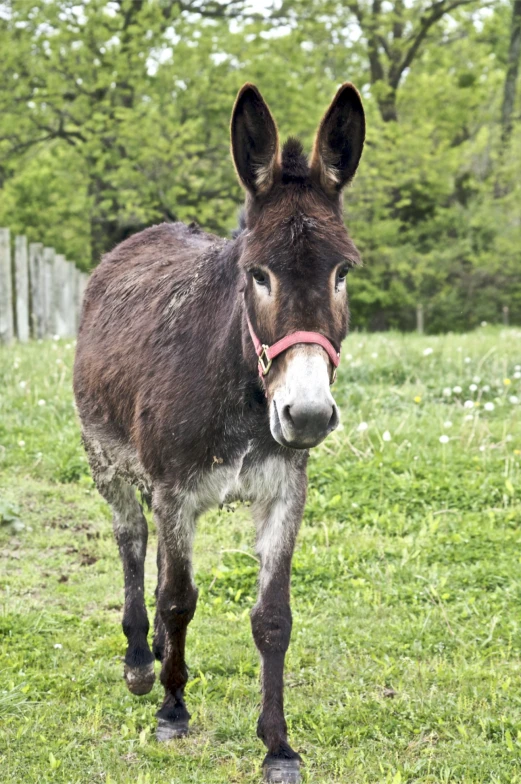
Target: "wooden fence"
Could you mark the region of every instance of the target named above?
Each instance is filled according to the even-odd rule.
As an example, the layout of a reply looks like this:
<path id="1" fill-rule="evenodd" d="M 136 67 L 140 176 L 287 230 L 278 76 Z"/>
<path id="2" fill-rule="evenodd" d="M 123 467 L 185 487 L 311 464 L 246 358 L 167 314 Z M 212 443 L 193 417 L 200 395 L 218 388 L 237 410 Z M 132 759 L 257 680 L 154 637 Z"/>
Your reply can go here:
<path id="1" fill-rule="evenodd" d="M 44 247 L 42 243 L 28 243 L 25 236 L 15 236 L 13 255 L 9 229 L 0 228 L 0 343 L 9 343 L 15 338 L 24 343 L 32 337 L 38 339 L 54 336 L 71 337 L 75 335 L 78 327 L 81 304 L 88 276 L 52 248 Z"/>

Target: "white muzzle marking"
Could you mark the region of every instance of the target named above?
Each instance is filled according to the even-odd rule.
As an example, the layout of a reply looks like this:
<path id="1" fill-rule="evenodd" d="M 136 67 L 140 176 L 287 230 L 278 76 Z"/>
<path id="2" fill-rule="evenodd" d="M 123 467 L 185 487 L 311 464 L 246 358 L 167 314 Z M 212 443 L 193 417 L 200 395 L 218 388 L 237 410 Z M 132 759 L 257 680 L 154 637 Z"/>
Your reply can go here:
<path id="1" fill-rule="evenodd" d="M 330 390 L 330 361 L 324 350 L 315 346 L 296 346 L 288 359 L 285 377 L 274 393 L 270 406 L 270 429 L 275 440 L 285 446 L 297 448 L 309 448 L 317 445 L 333 430 L 338 426 L 339 419 L 338 410 Z"/>

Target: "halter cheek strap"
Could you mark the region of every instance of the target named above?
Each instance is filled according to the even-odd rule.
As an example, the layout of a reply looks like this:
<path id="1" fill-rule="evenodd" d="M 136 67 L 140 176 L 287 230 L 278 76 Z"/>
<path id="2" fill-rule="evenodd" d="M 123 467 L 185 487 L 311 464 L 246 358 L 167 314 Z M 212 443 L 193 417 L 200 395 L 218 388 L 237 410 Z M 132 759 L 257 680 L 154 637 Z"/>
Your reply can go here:
<path id="1" fill-rule="evenodd" d="M 332 384 L 336 378 L 336 370 L 340 361 L 340 353 L 336 351 L 330 341 L 324 336 L 318 332 L 297 331 L 286 336 L 270 346 L 261 343 L 255 332 L 248 316 L 247 321 L 249 330 L 258 358 L 259 377 L 263 378 L 267 375 L 271 367 L 273 359 L 295 344 L 303 343 L 319 345 L 326 351 L 335 369 Z"/>

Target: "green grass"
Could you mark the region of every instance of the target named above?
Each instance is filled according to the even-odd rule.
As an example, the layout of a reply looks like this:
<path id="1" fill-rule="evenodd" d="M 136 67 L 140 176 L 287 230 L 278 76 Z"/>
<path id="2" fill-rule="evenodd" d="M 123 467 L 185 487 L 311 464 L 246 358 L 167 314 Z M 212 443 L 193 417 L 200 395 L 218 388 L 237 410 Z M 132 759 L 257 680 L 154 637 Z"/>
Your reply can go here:
<path id="1" fill-rule="evenodd" d="M 311 455 L 309 500 L 294 562 L 293 591 L 294 632 L 287 661 L 287 714 L 292 742 L 305 758 L 305 782 L 466 782 L 521 782 L 521 403 L 521 332 L 486 328 L 469 335 L 437 337 L 353 334 L 346 343 L 336 394 L 344 426 Z M 71 396 L 72 345 L 52 342 L 0 350 L 0 780 L 7 782 L 105 782 L 215 784 L 259 782 L 263 748 L 254 735 L 258 706 L 258 659 L 250 634 L 248 614 L 255 600 L 256 563 L 252 556 L 252 531 L 245 508 L 207 514 L 199 526 L 195 563 L 201 600 L 188 639 L 188 703 L 193 716 L 193 734 L 186 740 L 161 746 L 154 740 L 155 713 L 161 698 L 159 684 L 144 698 L 129 695 L 121 675 L 125 642 L 120 626 L 123 581 L 107 507 L 94 490 L 82 450 Z M 151 534 L 146 576 L 151 614 L 153 610 L 155 534 Z"/>

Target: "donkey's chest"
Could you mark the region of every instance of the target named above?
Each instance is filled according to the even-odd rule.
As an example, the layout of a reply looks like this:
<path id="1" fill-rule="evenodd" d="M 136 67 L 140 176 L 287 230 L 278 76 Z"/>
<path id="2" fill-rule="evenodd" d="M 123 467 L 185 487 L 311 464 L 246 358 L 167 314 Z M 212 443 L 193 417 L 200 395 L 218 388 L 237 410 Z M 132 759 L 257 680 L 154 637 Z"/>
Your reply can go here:
<path id="1" fill-rule="evenodd" d="M 227 464 L 215 462 L 209 471 L 205 472 L 200 478 L 192 492 L 196 507 L 201 511 L 232 501 L 255 501 L 278 497 L 290 483 L 294 468 L 284 456 L 260 454 L 250 441 L 246 450 L 236 459 Z"/>

